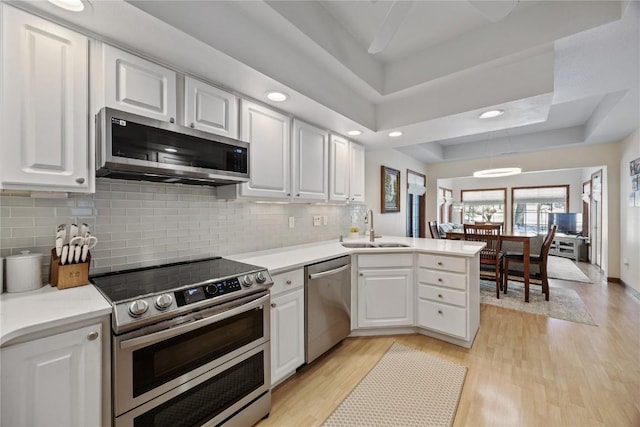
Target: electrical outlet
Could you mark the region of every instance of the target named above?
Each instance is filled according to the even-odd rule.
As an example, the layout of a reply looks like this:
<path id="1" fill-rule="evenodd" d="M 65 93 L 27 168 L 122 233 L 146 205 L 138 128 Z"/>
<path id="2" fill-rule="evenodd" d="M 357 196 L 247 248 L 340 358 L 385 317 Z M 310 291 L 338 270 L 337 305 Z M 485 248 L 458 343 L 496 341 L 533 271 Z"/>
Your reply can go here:
<path id="1" fill-rule="evenodd" d="M 321 224 L 321 216 L 313 216 L 313 225 L 316 226 L 320 226 Z"/>
<path id="2" fill-rule="evenodd" d="M 323 216 L 323 225 L 326 226 L 328 225 L 328 216 L 324 215 L 326 216 Z"/>
<path id="3" fill-rule="evenodd" d="M 291 216 L 288 219 L 288 224 L 289 228 L 294 228 L 295 226 L 295 217 Z"/>

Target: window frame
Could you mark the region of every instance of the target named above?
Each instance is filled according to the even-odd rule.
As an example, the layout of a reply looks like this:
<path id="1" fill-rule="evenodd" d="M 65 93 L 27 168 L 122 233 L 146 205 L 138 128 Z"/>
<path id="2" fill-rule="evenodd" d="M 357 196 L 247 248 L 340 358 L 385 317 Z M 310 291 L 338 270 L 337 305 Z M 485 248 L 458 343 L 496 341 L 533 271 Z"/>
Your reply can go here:
<path id="1" fill-rule="evenodd" d="M 494 222 L 497 224 L 503 224 L 504 229 L 507 201 L 507 187 L 498 187 L 496 188 L 484 188 L 470 189 L 460 190 L 460 200 L 463 205 L 463 210 L 461 213 L 461 222 L 465 224 L 466 216 L 466 208 L 464 200 L 464 192 L 478 192 L 497 191 L 501 191 L 503 194 L 502 202 L 503 220 L 502 222 Z"/>
<path id="2" fill-rule="evenodd" d="M 516 212 L 515 212 L 517 201 L 515 197 L 515 192 L 518 190 L 543 189 L 546 188 L 565 188 L 565 194 L 564 209 L 565 210 L 561 212 L 568 213 L 569 212 L 570 200 L 570 184 L 554 184 L 550 185 L 529 186 L 515 187 L 511 187 L 511 230 L 516 230 L 515 226 Z M 536 225 L 536 232 L 540 234 L 540 223 L 538 218 Z M 550 212 L 560 212 L 562 211 L 552 211 Z"/>

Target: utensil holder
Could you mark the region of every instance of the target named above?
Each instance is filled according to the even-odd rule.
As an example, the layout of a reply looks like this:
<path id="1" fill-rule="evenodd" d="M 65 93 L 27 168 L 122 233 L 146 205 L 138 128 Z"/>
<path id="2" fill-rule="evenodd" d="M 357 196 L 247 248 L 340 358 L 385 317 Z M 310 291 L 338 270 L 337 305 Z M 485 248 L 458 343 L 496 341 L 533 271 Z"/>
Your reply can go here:
<path id="1" fill-rule="evenodd" d="M 61 265 L 60 258 L 56 254 L 55 249 L 52 249 L 51 253 L 50 276 L 50 283 L 52 286 L 56 286 L 60 289 L 64 289 L 89 284 L 89 267 L 91 259 L 90 251 L 87 255 L 87 258 L 85 262 Z"/>

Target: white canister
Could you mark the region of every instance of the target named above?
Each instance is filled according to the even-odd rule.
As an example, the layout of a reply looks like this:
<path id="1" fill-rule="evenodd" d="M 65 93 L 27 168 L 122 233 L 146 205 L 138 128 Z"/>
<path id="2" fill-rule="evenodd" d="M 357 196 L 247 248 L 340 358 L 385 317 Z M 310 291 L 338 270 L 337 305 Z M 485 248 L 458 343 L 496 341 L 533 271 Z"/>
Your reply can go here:
<path id="1" fill-rule="evenodd" d="M 29 254 L 29 251 L 23 251 L 18 255 L 14 255 L 6 257 L 6 288 L 7 292 L 22 292 L 34 290 L 43 287 L 41 269 L 41 264 L 42 254 L 38 253 Z"/>

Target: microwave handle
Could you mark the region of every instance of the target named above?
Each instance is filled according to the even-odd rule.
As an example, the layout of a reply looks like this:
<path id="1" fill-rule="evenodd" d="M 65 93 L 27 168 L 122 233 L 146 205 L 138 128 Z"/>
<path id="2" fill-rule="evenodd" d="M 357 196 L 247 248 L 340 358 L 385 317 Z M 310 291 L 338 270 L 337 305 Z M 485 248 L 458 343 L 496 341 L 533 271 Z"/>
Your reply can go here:
<path id="1" fill-rule="evenodd" d="M 217 314 L 184 324 L 154 333 L 122 341 L 119 345 L 120 349 L 125 349 L 151 343 L 156 342 L 176 336 L 199 328 L 249 310 L 257 308 L 262 305 L 268 305 L 269 295 L 267 294 L 251 303 L 241 305 Z"/>

